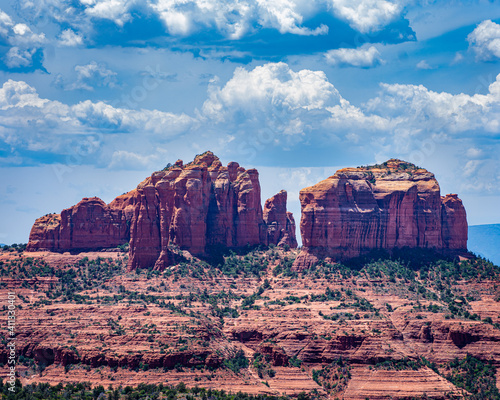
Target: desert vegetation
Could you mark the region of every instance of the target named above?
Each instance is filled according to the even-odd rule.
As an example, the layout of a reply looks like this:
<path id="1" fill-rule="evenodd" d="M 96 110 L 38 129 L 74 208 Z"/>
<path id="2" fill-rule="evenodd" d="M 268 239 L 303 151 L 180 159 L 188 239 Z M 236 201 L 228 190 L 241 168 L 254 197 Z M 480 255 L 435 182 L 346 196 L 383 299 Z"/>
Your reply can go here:
<path id="1" fill-rule="evenodd" d="M 365 371 L 397 375 L 407 373 L 433 375 L 441 387 L 438 391 L 443 398 L 456 398 L 465 390 L 472 399 L 497 399 L 496 380 L 497 363 L 481 350 L 494 344 L 500 330 L 498 309 L 500 268 L 479 257 L 462 260 L 442 257 L 430 251 L 402 249 L 392 254 L 378 253 L 336 264 L 320 262 L 301 272 L 291 267 L 298 251 L 263 246 L 219 254 L 215 257 L 186 259 L 161 271 L 149 269 L 126 272 L 126 253 L 82 255 L 76 262 L 65 263 L 5 250 L 0 259 L 0 284 L 4 291 L 16 288 L 21 331 L 29 328 L 31 334 L 19 336 L 22 350 L 17 358 L 22 387 L 15 398 L 147 398 L 209 398 L 208 389 L 214 398 L 253 398 L 235 392 L 246 391 L 262 398 L 275 398 L 273 392 L 298 397 L 302 390 L 280 390 L 279 382 L 287 376 L 308 380 L 303 398 L 342 397 Z M 433 341 L 442 341 L 455 356 L 450 359 L 432 351 Z M 401 337 L 416 346 L 418 357 L 401 347 Z M 130 385 L 124 383 L 134 375 L 140 381 Z M 180 393 L 177 387 L 183 380 L 187 388 Z M 79 384 L 58 384 L 61 379 L 65 382 L 83 382 Z M 196 387 L 207 388 L 195 393 Z M 137 386 L 142 379 L 147 385 Z"/>

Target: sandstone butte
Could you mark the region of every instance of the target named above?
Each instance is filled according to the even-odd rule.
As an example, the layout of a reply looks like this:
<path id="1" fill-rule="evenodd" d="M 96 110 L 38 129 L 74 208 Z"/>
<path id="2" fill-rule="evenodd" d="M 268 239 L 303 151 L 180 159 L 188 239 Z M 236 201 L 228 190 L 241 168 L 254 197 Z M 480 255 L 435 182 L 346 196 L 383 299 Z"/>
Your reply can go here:
<path id="1" fill-rule="evenodd" d="M 201 257 L 214 249 L 232 249 L 262 244 L 297 247 L 293 215 L 286 211 L 287 192 L 282 191 L 266 201 L 262 210 L 258 171 L 254 169 L 245 169 L 235 162 L 230 162 L 226 168 L 212 152 L 208 151 L 195 157 L 194 161 L 186 165 L 180 160 L 161 171 L 155 172 L 131 191 L 118 197 L 108 204 L 96 197 L 85 198 L 76 205 L 64 210 L 59 214 L 50 214 L 37 219 L 31 229 L 27 251 L 84 251 L 115 247 L 130 242 L 128 270 L 153 267 L 158 270 L 162 270 L 173 262 L 172 245 Z"/>
<path id="2" fill-rule="evenodd" d="M 296 270 L 306 269 L 321 259 L 337 261 L 362 255 L 376 249 L 390 250 L 405 247 L 434 249 L 442 253 L 459 253 L 467 250 L 467 224 L 465 208 L 456 194 L 440 195 L 440 187 L 433 173 L 409 163 L 393 158 L 380 165 L 341 169 L 332 176 L 313 186 L 300 190 L 301 214 L 300 226 L 303 248 L 293 265 Z"/>

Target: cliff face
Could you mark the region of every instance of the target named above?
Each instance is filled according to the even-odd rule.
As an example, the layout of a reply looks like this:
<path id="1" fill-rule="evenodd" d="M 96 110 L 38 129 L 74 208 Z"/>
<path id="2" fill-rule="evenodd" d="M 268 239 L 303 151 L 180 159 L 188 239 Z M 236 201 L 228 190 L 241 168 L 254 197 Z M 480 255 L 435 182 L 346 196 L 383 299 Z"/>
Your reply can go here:
<path id="1" fill-rule="evenodd" d="M 288 245 L 293 248 L 297 247 L 297 243 L 295 235 L 295 221 L 291 212 L 287 212 L 286 208 L 287 200 L 287 192 L 283 190 L 266 201 L 264 205 L 263 216 L 265 222 L 267 226 L 267 239 L 268 243 L 272 243 L 281 246 Z"/>
<path id="2" fill-rule="evenodd" d="M 466 216 L 466 212 L 461 200 L 458 198 L 457 194 L 448 194 L 441 198 L 442 210 L 442 224 L 443 244 L 446 249 L 455 249 L 459 250 L 467 248 L 468 228 Z"/>
<path id="3" fill-rule="evenodd" d="M 306 269 L 320 258 L 327 257 L 337 260 L 358 256 L 373 249 L 390 249 L 404 247 L 433 248 L 439 250 L 465 250 L 467 242 L 467 224 L 465 210 L 460 199 L 455 195 L 440 196 L 440 188 L 433 174 L 408 163 L 393 159 L 379 166 L 341 169 L 332 176 L 311 187 L 301 190 L 300 195 L 302 214 L 300 226 L 304 248 L 294 264 L 296 269 Z"/>
<path id="4" fill-rule="evenodd" d="M 231 163 L 224 168 L 217 157 L 209 152 L 196 157 L 194 161 L 184 166 L 180 161 L 166 171 L 157 172 L 138 185 L 139 201 L 131 226 L 131 257 L 129 261 L 129 268 L 146 267 L 153 266 L 159 270 L 170 264 L 170 256 L 169 245 L 176 245 L 197 255 L 204 254 L 208 246 L 220 246 L 230 248 L 266 243 L 265 233 L 266 229 L 262 216 L 262 208 L 260 202 L 260 188 L 257 171 L 253 169 L 247 171 L 236 163 Z"/>
<path id="5" fill-rule="evenodd" d="M 172 246 L 177 246 L 195 255 L 204 255 L 211 248 L 236 248 L 248 245 L 268 244 L 296 246 L 294 217 L 286 211 L 286 192 L 281 192 L 266 202 L 266 212 L 263 216 L 258 172 L 254 169 L 246 170 L 233 161 L 225 168 L 213 153 L 207 152 L 196 157 L 194 161 L 186 165 L 180 160 L 166 170 L 156 172 L 139 184 L 137 189 L 115 199 L 108 205 L 98 198 L 84 199 L 77 205 L 66 210 L 59 215 L 54 214 L 37 219 L 31 231 L 28 251 L 49 250 L 54 251 L 113 247 L 130 241 L 129 269 L 153 267 L 161 270 L 173 261 Z"/>
<path id="6" fill-rule="evenodd" d="M 132 215 L 132 211 L 137 199 L 135 190 L 119 197 L 108 205 L 96 197 L 82 199 L 77 205 L 64 210 L 59 214 L 50 214 L 37 219 L 31 231 L 27 251 L 41 250 L 58 251 L 105 248 L 114 247 L 128 242 L 130 234 L 129 226 Z"/>

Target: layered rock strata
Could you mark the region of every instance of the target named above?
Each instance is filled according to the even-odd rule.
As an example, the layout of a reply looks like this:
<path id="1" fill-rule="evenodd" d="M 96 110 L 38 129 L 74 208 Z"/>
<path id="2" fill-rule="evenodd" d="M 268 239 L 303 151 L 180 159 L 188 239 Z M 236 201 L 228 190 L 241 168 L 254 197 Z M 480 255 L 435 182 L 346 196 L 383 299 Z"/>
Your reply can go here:
<path id="1" fill-rule="evenodd" d="M 287 194 L 284 190 L 266 201 L 264 213 L 261 204 L 261 194 L 258 173 L 255 169 L 246 170 L 233 161 L 225 168 L 213 153 L 207 152 L 197 156 L 194 161 L 186 165 L 180 160 L 162 171 L 155 172 L 138 185 L 136 189 L 117 198 L 108 205 L 98 198 L 86 198 L 76 205 L 58 214 L 52 214 L 37 219 L 31 231 L 28 251 L 42 250 L 59 251 L 107 248 L 130 242 L 129 269 L 150 268 L 162 269 L 171 264 L 174 257 L 173 246 L 197 255 L 205 255 L 213 249 L 238 248 L 262 244 L 296 247 L 295 226 L 292 214 L 286 211 Z"/>
<path id="2" fill-rule="evenodd" d="M 392 159 L 380 165 L 365 167 L 341 169 L 332 176 L 313 186 L 301 190 L 300 195 L 302 214 L 300 225 L 303 244 L 303 249 L 293 265 L 295 269 L 300 270 L 309 267 L 321 258 L 328 258 L 338 260 L 359 256 L 375 249 L 389 250 L 402 247 L 435 249 L 441 251 L 452 251 L 467 250 L 467 224 L 465 208 L 457 195 L 452 194 L 441 197 L 439 185 L 433 174 L 426 170 L 400 160 Z"/>

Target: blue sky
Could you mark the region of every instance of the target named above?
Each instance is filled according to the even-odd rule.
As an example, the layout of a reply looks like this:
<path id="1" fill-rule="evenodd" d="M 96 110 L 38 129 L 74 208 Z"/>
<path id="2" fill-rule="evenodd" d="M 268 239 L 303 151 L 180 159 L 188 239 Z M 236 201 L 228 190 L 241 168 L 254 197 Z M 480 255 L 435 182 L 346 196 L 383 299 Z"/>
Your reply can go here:
<path id="1" fill-rule="evenodd" d="M 411 161 L 436 173 L 443 193 L 459 193 L 467 208 L 469 224 L 500 223 L 500 7 L 498 1 L 306 0 L 233 1 L 201 0 L 21 0 L 0 6 L 0 243 L 26 242 L 34 218 L 72 206 L 83 197 L 98 195 L 106 201 L 135 187 L 145 176 L 180 158 L 187 161 L 209 148 L 226 163 L 233 160 L 245 167 L 259 168 L 264 199 L 284 188 L 288 190 L 290 207 L 299 221 L 298 190 L 332 174 L 339 167 L 369 164 L 396 157 Z"/>

